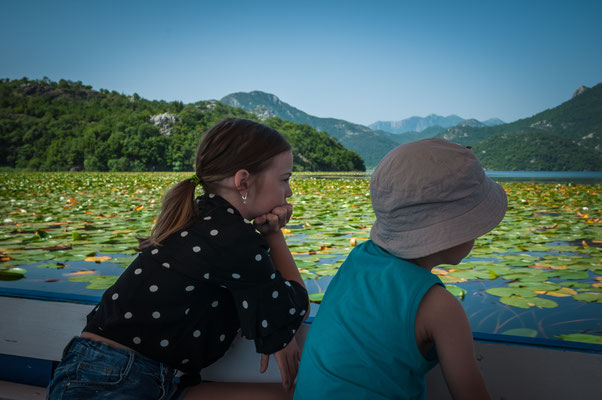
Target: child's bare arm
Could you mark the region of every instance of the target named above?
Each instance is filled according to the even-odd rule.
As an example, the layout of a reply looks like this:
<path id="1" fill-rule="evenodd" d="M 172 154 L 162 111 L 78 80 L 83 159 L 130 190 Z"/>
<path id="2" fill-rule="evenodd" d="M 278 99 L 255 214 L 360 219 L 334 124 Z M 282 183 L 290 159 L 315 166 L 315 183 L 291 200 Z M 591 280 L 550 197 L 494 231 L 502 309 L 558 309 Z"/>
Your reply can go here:
<path id="1" fill-rule="evenodd" d="M 420 305 L 417 317 L 417 322 L 422 321 L 425 332 L 435 344 L 441 368 L 452 397 L 456 400 L 463 399 L 491 399 L 476 363 L 471 329 L 464 310 L 458 300 L 442 286 L 436 284 L 428 291 Z"/>

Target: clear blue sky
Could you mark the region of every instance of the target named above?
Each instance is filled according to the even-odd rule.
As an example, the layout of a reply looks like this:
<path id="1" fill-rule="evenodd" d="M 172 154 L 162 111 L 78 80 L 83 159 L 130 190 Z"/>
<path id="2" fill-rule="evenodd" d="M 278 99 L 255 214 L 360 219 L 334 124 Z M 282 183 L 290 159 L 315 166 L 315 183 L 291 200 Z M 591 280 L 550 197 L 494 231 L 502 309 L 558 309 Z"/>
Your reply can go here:
<path id="1" fill-rule="evenodd" d="M 315 116 L 339 118 L 366 125 L 379 120 L 398 120 L 432 113 L 484 120 L 495 116 L 507 122 L 530 116 L 568 100 L 579 85 L 592 86 L 602 81 L 602 1 L 591 1 L 435 1 L 257 1 L 132 1 L 86 0 L 60 1 L 4 0 L 1 6 L 3 17 L 0 26 L 0 78 L 67 79 L 128 94 L 136 93 L 145 98 L 190 102 L 220 98 L 233 92 L 259 90 L 275 94 L 286 102 Z"/>

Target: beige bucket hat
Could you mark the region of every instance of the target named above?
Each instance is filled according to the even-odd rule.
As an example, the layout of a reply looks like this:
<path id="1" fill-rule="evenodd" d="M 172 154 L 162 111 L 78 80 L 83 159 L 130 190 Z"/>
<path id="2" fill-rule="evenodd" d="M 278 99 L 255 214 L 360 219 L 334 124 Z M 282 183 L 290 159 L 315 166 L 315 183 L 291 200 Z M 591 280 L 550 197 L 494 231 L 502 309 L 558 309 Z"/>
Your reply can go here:
<path id="1" fill-rule="evenodd" d="M 397 257 L 411 259 L 426 256 L 472 240 L 492 230 L 504 217 L 507 207 L 507 198 L 503 188 L 486 176 L 480 162 L 469 148 L 440 139 L 427 139 L 398 146 L 389 152 L 381 161 L 372 175 L 370 186 L 371 199 L 376 218 L 370 236 L 375 243 Z"/>

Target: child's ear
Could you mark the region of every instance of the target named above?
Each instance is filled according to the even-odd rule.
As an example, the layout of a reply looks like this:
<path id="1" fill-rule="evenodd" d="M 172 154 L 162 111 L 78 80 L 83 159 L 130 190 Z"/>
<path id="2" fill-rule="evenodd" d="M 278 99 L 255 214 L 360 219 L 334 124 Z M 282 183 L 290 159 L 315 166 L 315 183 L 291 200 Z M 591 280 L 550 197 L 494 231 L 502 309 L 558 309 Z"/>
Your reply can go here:
<path id="1" fill-rule="evenodd" d="M 250 185 L 250 173 L 245 169 L 240 169 L 242 170 L 238 170 L 234 176 L 234 184 L 236 188 L 236 190 L 241 191 L 247 191 Z"/>

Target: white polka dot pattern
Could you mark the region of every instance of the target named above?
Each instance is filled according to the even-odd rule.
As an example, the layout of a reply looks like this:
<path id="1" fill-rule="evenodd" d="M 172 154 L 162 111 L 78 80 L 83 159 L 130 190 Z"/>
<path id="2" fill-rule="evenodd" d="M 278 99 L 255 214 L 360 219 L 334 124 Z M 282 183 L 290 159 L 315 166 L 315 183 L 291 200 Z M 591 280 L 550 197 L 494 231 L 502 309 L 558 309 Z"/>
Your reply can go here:
<path id="1" fill-rule="evenodd" d="M 252 222 L 241 216 L 236 209 L 218 196 L 214 200 L 205 199 L 196 203 L 201 213 L 199 220 L 177 233 L 162 246 L 150 246 L 134 263 L 129 276 L 110 290 L 96 313 L 91 314 L 94 319 L 89 327 L 98 333 L 115 338 L 142 353 L 160 352 L 173 365 L 182 370 L 204 364 L 206 357 L 214 357 L 217 352 L 225 351 L 226 341 L 231 342 L 235 332 L 214 326 L 207 322 L 235 311 L 226 308 L 234 300 L 240 316 L 240 331 L 244 338 L 261 332 L 262 336 L 279 327 L 274 321 L 281 321 L 282 311 L 291 313 L 288 319 L 298 321 L 307 313 L 294 286 L 269 264 L 269 249 L 265 240 L 253 227 Z M 273 349 L 287 346 L 297 326 L 290 326 L 282 331 L 282 335 L 265 336 L 264 347 Z M 109 329 L 106 314 L 116 306 L 123 329 Z M 199 348 L 210 349 L 207 354 L 192 353 L 184 348 L 193 349 Z M 234 244 L 222 252 L 221 244 Z M 204 204 L 209 204 L 210 215 L 202 208 Z M 259 283 L 265 288 L 259 291 L 253 289 Z M 234 298 L 226 295 L 233 289 Z M 145 329 L 132 328 L 132 323 L 138 326 Z M 195 304 L 194 314 L 190 304 Z M 185 315 L 180 314 L 183 306 Z M 121 331 L 126 336 L 118 336 Z"/>

